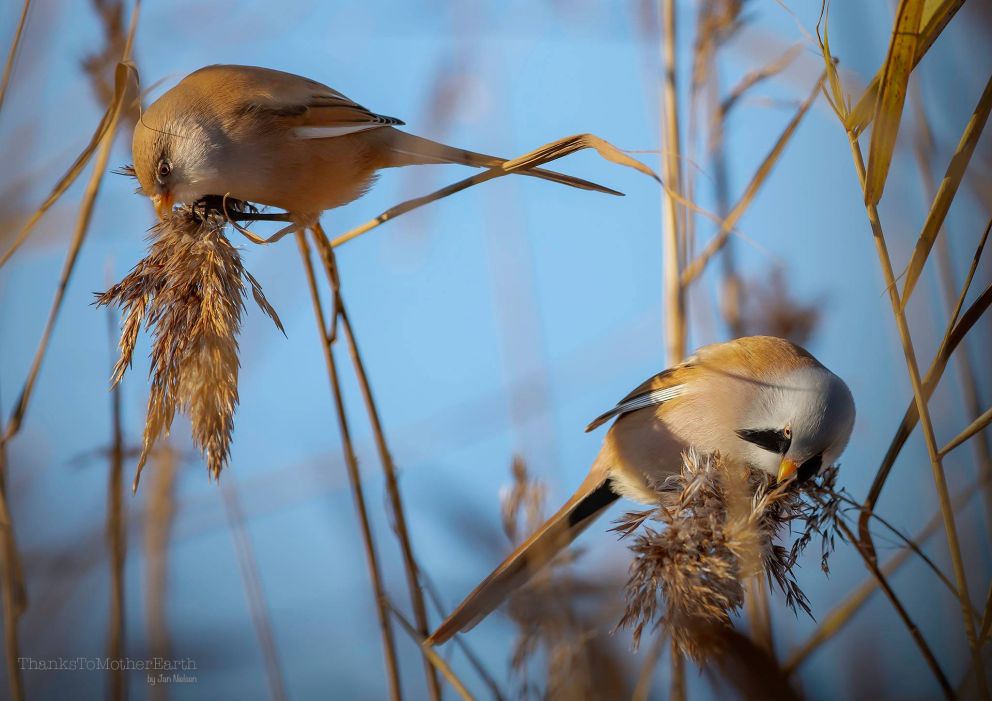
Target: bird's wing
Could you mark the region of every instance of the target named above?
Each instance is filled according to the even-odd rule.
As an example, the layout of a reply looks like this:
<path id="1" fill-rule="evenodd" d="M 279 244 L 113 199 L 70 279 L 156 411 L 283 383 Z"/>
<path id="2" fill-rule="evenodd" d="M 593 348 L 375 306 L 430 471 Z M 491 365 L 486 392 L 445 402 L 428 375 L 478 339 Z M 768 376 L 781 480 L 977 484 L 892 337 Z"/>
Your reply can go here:
<path id="1" fill-rule="evenodd" d="M 644 408 L 661 404 L 685 393 L 687 385 L 685 371 L 690 365 L 685 363 L 663 371 L 650 378 L 636 388 L 620 401 L 616 406 L 599 416 L 586 427 L 586 432 L 591 431 L 615 417 Z"/>
<path id="2" fill-rule="evenodd" d="M 365 130 L 404 124 L 401 120 L 375 113 L 328 86 L 302 76 L 259 67 L 241 66 L 210 66 L 191 74 L 190 78 L 222 84 L 237 97 L 236 113 L 242 115 L 251 114 L 268 116 L 282 128 L 291 129 L 298 138 L 309 139 L 329 138 Z"/>

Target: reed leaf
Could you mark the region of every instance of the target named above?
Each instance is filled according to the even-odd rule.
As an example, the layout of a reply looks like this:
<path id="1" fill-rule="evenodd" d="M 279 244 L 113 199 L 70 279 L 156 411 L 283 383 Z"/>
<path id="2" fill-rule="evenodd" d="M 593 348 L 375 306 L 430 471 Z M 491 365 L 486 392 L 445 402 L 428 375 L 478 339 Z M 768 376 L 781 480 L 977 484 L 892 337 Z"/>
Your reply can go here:
<path id="1" fill-rule="evenodd" d="M 964 0 L 925 0 L 913 61 L 913 68 L 918 64 L 959 9 L 964 4 Z M 884 66 L 873 79 L 844 121 L 846 129 L 858 136 L 874 118 L 879 88 L 884 70 Z"/>
<path id="2" fill-rule="evenodd" d="M 904 310 L 913 291 L 959 187 L 992 109 L 992 77 L 991 75 L 954 152 L 928 214 L 919 239 L 916 244 L 906 274 L 901 303 Z"/>
<path id="3" fill-rule="evenodd" d="M 898 134 L 910 75 L 914 67 L 924 0 L 901 0 L 898 7 L 887 56 L 883 70 L 880 96 L 875 105 L 874 124 L 871 136 L 864 200 L 873 205 L 877 204 L 882 196 Z"/>

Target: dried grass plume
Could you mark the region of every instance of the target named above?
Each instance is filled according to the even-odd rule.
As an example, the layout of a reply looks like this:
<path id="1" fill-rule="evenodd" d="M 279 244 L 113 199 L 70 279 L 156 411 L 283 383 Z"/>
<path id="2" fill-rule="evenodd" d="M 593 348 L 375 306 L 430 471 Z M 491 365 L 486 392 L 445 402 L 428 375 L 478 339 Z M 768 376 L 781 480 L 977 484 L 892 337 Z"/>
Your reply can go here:
<path id="1" fill-rule="evenodd" d="M 115 305 L 124 311 L 119 356 L 111 382 L 118 383 L 130 365 L 142 321 L 152 333 L 151 382 L 142 449 L 133 483 L 136 491 L 141 471 L 158 436 L 169 430 L 177 408 L 191 418 L 194 444 L 201 450 L 212 478 L 217 479 L 229 456 L 234 413 L 238 400 L 238 337 L 248 282 L 258 305 L 282 329 L 278 316 L 264 296 L 259 284 L 244 267 L 239 252 L 224 235 L 225 217 L 210 210 L 188 206 L 179 209 L 151 230 L 149 254 L 119 283 L 97 297 L 97 305 Z"/>
<path id="2" fill-rule="evenodd" d="M 632 628 L 635 648 L 647 624 L 667 625 L 674 643 L 683 653 L 700 662 L 721 651 L 714 649 L 722 638 L 711 634 L 715 626 L 730 627 L 731 617 L 743 607 L 745 587 L 752 578 L 763 576 L 776 583 L 792 609 L 810 612 L 809 604 L 792 573 L 799 555 L 816 533 L 823 538 L 823 568 L 835 542 L 836 530 L 833 526 L 841 497 L 833 491 L 836 467 L 803 484 L 791 482 L 776 487 L 764 473 L 732 469 L 716 456 L 702 456 L 690 451 L 684 457 L 682 471 L 657 487 L 660 505 L 655 509 L 625 514 L 615 528 L 623 537 L 634 536 L 630 548 L 635 555 L 626 587 L 626 609 L 619 626 Z M 775 540 L 794 520 L 803 523 L 802 533 L 788 549 Z M 662 524 L 663 529 L 650 526 L 652 521 Z"/>

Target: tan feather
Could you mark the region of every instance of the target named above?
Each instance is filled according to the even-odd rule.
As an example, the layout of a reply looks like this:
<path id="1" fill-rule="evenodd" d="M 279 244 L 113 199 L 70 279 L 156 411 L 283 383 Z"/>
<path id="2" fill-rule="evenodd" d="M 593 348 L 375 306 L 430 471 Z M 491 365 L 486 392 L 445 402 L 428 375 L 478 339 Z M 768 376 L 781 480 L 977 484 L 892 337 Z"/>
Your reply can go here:
<path id="1" fill-rule="evenodd" d="M 470 629 L 502 603 L 507 597 L 564 549 L 598 517 L 607 506 L 619 497 L 610 488 L 608 481 L 608 464 L 597 461 L 580 486 L 568 501 L 532 535 L 516 549 L 484 580 L 464 600 L 427 640 L 430 645 L 442 644 L 459 632 Z"/>

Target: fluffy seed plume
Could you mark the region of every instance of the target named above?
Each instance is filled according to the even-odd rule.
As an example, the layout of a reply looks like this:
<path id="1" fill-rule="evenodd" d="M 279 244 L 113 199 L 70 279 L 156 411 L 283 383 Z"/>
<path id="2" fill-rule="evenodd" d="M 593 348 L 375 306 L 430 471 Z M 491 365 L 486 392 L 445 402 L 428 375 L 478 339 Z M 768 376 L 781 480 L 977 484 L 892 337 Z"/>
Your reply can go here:
<path id="1" fill-rule="evenodd" d="M 265 298 L 259 284 L 243 266 L 240 255 L 223 233 L 227 219 L 221 215 L 201 208 L 182 207 L 152 229 L 150 251 L 122 281 L 97 297 L 97 305 L 115 305 L 124 311 L 119 357 L 111 381 L 117 385 L 130 365 L 142 321 L 152 333 L 151 384 L 143 442 L 133 486 L 136 491 L 141 471 L 158 436 L 169 430 L 177 408 L 191 418 L 194 444 L 201 450 L 212 478 L 217 479 L 229 456 L 234 413 L 238 400 L 237 384 L 239 367 L 237 335 L 240 329 L 247 281 L 260 308 L 283 330 L 277 314 Z"/>
<path id="2" fill-rule="evenodd" d="M 715 626 L 730 627 L 732 615 L 741 610 L 747 581 L 763 575 L 778 585 L 791 609 L 810 612 L 809 604 L 792 573 L 800 554 L 816 533 L 823 538 L 823 570 L 838 533 L 833 524 L 839 513 L 840 496 L 833 489 L 836 467 L 803 484 L 789 483 L 775 487 L 764 473 L 732 469 L 716 456 L 701 456 L 693 452 L 685 454 L 681 472 L 658 485 L 659 507 L 622 516 L 615 529 L 623 537 L 634 536 L 630 548 L 635 555 L 626 587 L 626 609 L 618 627 L 631 627 L 635 648 L 646 625 L 656 623 L 668 626 L 674 645 L 699 663 L 718 651 L 714 647 L 723 638 L 711 634 Z M 778 535 L 795 521 L 803 525 L 802 532 L 789 550 L 776 541 Z M 652 528 L 651 522 L 663 524 L 664 528 Z"/>

